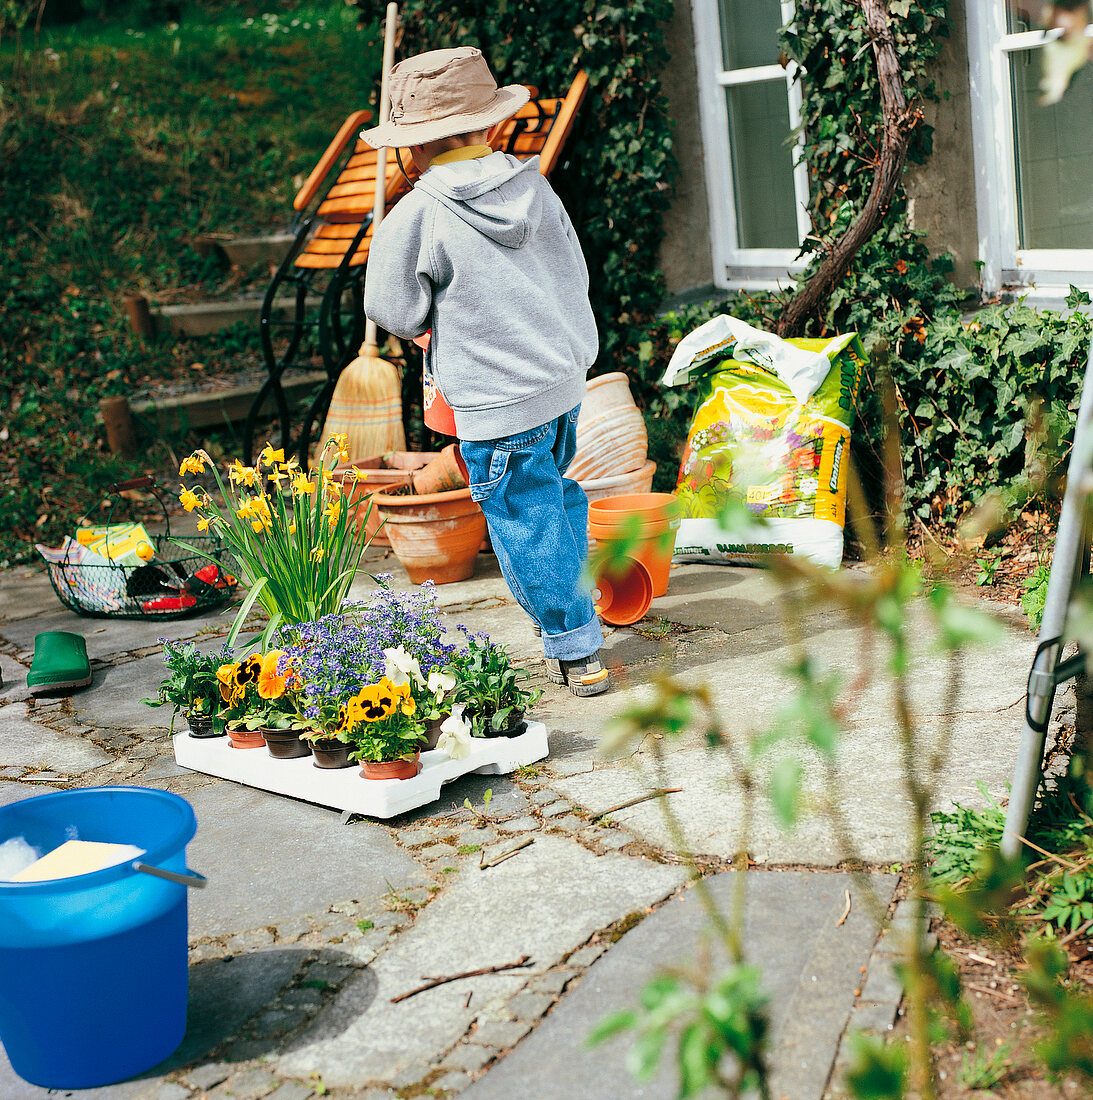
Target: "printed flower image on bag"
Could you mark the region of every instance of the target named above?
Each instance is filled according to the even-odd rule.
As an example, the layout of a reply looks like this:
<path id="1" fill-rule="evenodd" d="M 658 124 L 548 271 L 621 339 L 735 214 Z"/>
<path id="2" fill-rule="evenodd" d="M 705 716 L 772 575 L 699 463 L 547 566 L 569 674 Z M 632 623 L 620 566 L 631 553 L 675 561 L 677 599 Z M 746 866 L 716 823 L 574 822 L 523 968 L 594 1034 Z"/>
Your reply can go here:
<path id="1" fill-rule="evenodd" d="M 678 347 L 664 381 L 671 385 L 688 379 L 704 387 L 705 398 L 696 410 L 681 463 L 677 489 L 681 518 L 674 559 L 752 564 L 768 553 L 796 553 L 827 566 L 838 566 L 842 556 L 848 448 L 866 357 L 854 334 L 829 339 L 781 339 L 727 317 L 717 317 L 688 336 Z M 763 521 L 751 532 L 726 534 L 718 519 L 733 496 L 743 499 L 748 512 Z"/>

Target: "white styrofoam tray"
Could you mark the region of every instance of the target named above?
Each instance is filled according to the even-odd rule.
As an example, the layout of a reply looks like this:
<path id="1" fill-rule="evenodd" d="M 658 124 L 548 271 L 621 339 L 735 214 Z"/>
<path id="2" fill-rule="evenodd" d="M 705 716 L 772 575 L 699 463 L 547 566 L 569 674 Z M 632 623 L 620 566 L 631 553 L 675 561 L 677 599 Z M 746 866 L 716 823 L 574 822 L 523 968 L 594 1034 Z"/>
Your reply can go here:
<path id="1" fill-rule="evenodd" d="M 342 769 L 316 769 L 311 756 L 290 760 L 273 759 L 265 749 L 234 750 L 228 737 L 194 738 L 185 730 L 173 738 L 176 763 L 191 770 L 352 813 L 386 819 L 437 800 L 444 784 L 467 773 L 504 774 L 548 756 L 547 728 L 541 722 L 528 721 L 526 733 L 514 738 L 473 738 L 470 756 L 456 761 L 438 749 L 421 753 L 421 769 L 415 778 L 403 780 L 365 780 L 360 774 L 360 765 Z"/>

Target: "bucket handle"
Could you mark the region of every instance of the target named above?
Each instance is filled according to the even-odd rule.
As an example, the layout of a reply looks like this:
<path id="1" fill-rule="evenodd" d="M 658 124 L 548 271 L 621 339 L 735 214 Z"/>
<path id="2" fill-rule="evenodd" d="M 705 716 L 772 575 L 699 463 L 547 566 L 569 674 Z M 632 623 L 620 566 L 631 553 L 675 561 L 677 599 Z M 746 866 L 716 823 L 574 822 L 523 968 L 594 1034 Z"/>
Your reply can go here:
<path id="1" fill-rule="evenodd" d="M 201 889 L 207 885 L 207 878 L 195 872 L 189 870 L 187 874 L 182 874 L 146 864 L 136 860 L 131 866 L 134 870 L 190 887 Z"/>

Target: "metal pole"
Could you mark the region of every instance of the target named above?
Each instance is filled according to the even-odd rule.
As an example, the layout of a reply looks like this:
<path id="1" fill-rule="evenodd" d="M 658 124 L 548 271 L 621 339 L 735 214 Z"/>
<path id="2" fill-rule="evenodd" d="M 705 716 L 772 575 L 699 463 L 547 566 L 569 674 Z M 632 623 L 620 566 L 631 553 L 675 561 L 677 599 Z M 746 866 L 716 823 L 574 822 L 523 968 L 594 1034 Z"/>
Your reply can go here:
<path id="1" fill-rule="evenodd" d="M 1093 346 L 1091 342 L 1075 429 L 1074 441 L 1068 470 L 1036 654 L 1028 682 L 1025 728 L 1015 766 L 1004 832 L 1000 847 L 1004 857 L 1013 858 L 1019 853 L 1040 781 L 1045 739 L 1056 687 L 1056 671 L 1065 641 L 1063 634 L 1069 602 L 1079 573 L 1084 545 L 1085 502 L 1093 485 Z"/>

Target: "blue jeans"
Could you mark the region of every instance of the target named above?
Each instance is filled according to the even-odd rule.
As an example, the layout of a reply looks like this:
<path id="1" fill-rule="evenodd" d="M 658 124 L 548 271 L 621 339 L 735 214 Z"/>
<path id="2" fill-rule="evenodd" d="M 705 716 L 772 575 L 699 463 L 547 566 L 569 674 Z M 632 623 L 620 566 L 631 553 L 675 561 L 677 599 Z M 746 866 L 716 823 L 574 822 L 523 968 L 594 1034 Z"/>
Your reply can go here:
<path id="1" fill-rule="evenodd" d="M 492 544 L 504 577 L 514 597 L 541 628 L 545 656 L 573 661 L 596 653 L 604 639 L 583 571 L 587 556 L 588 500 L 578 483 L 562 476 L 575 454 L 578 407 L 538 428 L 513 436 L 487 441 L 461 441 L 460 448 L 468 469 L 471 492 L 486 516 Z"/>

